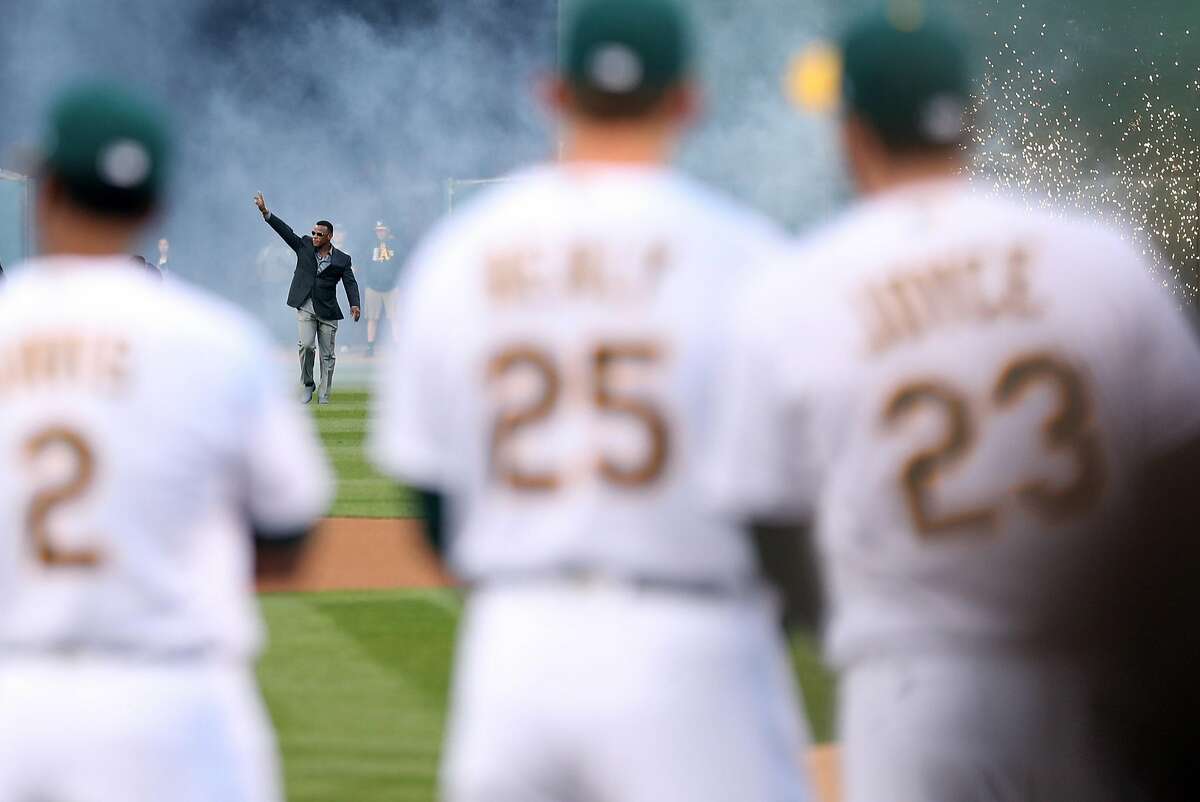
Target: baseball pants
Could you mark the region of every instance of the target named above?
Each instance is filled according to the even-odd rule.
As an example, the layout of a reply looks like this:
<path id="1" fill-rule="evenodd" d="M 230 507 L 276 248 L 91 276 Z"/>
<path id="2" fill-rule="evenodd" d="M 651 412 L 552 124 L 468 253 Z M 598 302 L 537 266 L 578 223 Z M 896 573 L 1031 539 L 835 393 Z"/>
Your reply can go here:
<path id="1" fill-rule="evenodd" d="M 872 659 L 843 672 L 839 689 L 844 802 L 896 802 L 903 799 L 930 802 L 1091 802 L 1117 799 L 1087 734 L 1088 694 L 1072 666 L 1055 658 L 1024 656 L 999 652 L 913 655 Z"/>
<path id="2" fill-rule="evenodd" d="M 800 760 L 808 744 L 772 605 L 763 600 L 706 599 L 618 586 L 583 587 L 565 584 L 500 587 L 478 591 L 469 599 L 459 641 L 449 730 L 442 773 L 443 797 L 447 802 L 770 802 L 799 802 L 812 799 Z"/>
<path id="3" fill-rule="evenodd" d="M 0 798 L 8 802 L 267 802 L 282 802 L 277 756 L 273 736 L 250 669 L 223 663 L 191 662 L 142 663 L 111 658 L 20 658 L 0 661 Z"/>
<path id="4" fill-rule="evenodd" d="M 390 321 L 394 326 L 397 319 L 400 297 L 400 291 L 396 289 L 385 291 L 379 291 L 368 287 L 365 291 L 365 316 L 368 321 L 379 321 L 382 317 L 385 310 Z"/>
<path id="5" fill-rule="evenodd" d="M 317 394 L 320 400 L 329 400 L 336 359 L 335 344 L 338 322 L 321 320 L 308 308 L 299 308 L 297 312 L 299 335 L 299 354 L 302 386 L 310 390 L 317 388 L 312 374 L 318 345 L 320 352 L 320 384 Z"/>

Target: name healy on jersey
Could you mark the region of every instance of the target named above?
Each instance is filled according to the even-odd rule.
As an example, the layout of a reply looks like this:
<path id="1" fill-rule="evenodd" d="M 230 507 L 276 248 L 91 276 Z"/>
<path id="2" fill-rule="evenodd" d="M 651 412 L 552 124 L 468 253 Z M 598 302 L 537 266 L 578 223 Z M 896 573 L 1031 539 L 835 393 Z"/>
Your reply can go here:
<path id="1" fill-rule="evenodd" d="M 972 252 L 936 258 L 920 266 L 899 268 L 862 289 L 859 308 L 866 331 L 870 355 L 879 355 L 901 344 L 918 339 L 933 329 L 968 323 L 985 323 L 1005 319 L 1027 319 L 1037 317 L 1042 311 L 1030 296 L 1029 271 L 1031 261 L 1030 248 L 1019 246 L 983 254 Z"/>
<path id="2" fill-rule="evenodd" d="M 126 339 L 100 334 L 86 334 L 75 332 L 43 332 L 0 347 L 0 398 L 20 392 L 42 391 L 65 385 L 81 387 L 101 395 L 119 395 L 127 386 L 131 374 L 130 363 L 131 351 Z"/>
<path id="3" fill-rule="evenodd" d="M 606 302 L 636 301 L 652 298 L 670 262 L 668 250 L 664 245 L 656 244 L 647 247 L 637 254 L 638 263 L 633 271 L 622 270 L 606 262 L 607 254 L 599 247 L 581 245 L 566 250 L 566 269 L 562 270 L 549 259 L 545 259 L 536 248 L 514 249 L 496 253 L 487 260 L 487 293 L 496 303 L 528 303 L 546 300 L 583 299 Z"/>

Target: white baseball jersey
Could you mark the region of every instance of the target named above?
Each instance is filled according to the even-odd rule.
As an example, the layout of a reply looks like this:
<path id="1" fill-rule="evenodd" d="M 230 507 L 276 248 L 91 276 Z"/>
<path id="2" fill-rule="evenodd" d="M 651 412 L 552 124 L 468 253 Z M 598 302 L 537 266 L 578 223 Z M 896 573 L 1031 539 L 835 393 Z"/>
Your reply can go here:
<path id="1" fill-rule="evenodd" d="M 843 665 L 874 655 L 977 641 L 1016 641 L 1030 635 L 1046 574 L 1086 548 L 1127 480 L 1128 467 L 1200 430 L 1200 354 L 1183 317 L 1129 244 L 1112 233 L 976 194 L 963 182 L 915 186 L 868 202 L 786 259 L 786 266 L 748 291 L 738 311 L 735 352 L 726 378 L 712 489 L 719 503 L 745 517 L 815 517 L 832 600 L 828 650 Z"/>
<path id="2" fill-rule="evenodd" d="M 252 656 L 260 638 L 253 597 L 251 525 L 266 532 L 291 532 L 313 523 L 330 501 L 330 476 L 310 421 L 283 392 L 261 329 L 227 304 L 174 282 L 163 283 L 130 266 L 127 258 L 93 259 L 76 257 L 41 259 L 0 289 L 0 622 L 0 653 L 52 651 L 162 653 L 201 651 L 236 657 Z"/>
<path id="3" fill-rule="evenodd" d="M 779 243 L 774 227 L 667 168 L 608 166 L 541 166 L 518 175 L 446 221 L 418 249 L 406 281 L 397 350 L 382 376 L 370 450 L 382 470 L 413 485 L 446 493 L 453 502 L 452 566 L 467 579 L 570 568 L 628 575 L 736 583 L 755 576 L 754 558 L 742 533 L 712 517 L 697 492 L 700 444 L 710 429 L 712 383 L 721 356 L 730 301 L 748 271 L 767 260 Z"/>

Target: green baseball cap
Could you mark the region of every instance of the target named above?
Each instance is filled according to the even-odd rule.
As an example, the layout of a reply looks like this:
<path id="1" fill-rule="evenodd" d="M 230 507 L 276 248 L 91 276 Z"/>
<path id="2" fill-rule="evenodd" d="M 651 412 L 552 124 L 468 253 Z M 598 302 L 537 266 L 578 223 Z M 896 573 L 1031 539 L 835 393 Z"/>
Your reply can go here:
<path id="1" fill-rule="evenodd" d="M 152 208 L 163 190 L 167 177 L 170 156 L 169 135 L 165 115 L 156 106 L 119 85 L 99 82 L 88 82 L 67 88 L 53 104 L 43 144 L 44 169 L 62 182 L 74 200 L 95 211 L 117 214 L 140 214 Z"/>
<path id="2" fill-rule="evenodd" d="M 889 10 L 869 15 L 850 28 L 842 41 L 843 65 L 843 99 L 846 111 L 863 117 L 894 148 L 951 145 L 962 141 L 965 131 L 965 117 L 970 101 L 970 73 L 967 63 L 966 38 L 947 22 L 932 18 L 918 3 L 893 3 Z"/>
<path id="3" fill-rule="evenodd" d="M 576 0 L 569 9 L 564 33 L 562 70 L 567 81 L 577 87 L 615 96 L 660 92 L 679 82 L 690 70 L 691 50 L 691 31 L 685 12 L 672 0 Z"/>

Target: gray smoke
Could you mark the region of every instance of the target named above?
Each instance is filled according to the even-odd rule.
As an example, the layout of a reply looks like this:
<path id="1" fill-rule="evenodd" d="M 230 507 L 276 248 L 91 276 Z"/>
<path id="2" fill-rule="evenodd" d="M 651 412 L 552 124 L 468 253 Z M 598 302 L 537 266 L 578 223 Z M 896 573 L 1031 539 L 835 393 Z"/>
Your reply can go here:
<path id="1" fill-rule="evenodd" d="M 97 74 L 134 82 L 169 105 L 179 136 L 179 162 L 169 208 L 141 246 L 153 258 L 158 236 L 170 236 L 176 272 L 236 300 L 259 314 L 285 342 L 292 337 L 292 320 L 283 304 L 288 267 L 273 235 L 253 210 L 251 195 L 261 189 L 273 210 L 300 232 L 322 217 L 343 226 L 347 250 L 361 261 L 369 256 L 376 219 L 391 223 L 401 252 L 446 208 L 446 181 L 496 176 L 553 152 L 553 134 L 531 91 L 536 78 L 556 63 L 558 0 L 370 0 L 242 4 L 226 0 L 0 0 L 0 95 L 6 99 L 0 122 L 0 155 L 17 143 L 36 142 L 44 110 L 57 89 L 70 79 Z M 693 0 L 699 28 L 701 70 L 707 86 L 707 116 L 682 153 L 683 165 L 795 228 L 828 213 L 844 194 L 832 123 L 805 117 L 789 107 L 782 92 L 783 71 L 798 46 L 836 30 L 847 10 L 833 1 Z"/>

